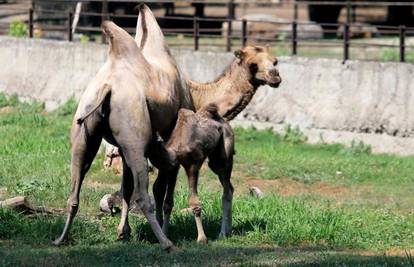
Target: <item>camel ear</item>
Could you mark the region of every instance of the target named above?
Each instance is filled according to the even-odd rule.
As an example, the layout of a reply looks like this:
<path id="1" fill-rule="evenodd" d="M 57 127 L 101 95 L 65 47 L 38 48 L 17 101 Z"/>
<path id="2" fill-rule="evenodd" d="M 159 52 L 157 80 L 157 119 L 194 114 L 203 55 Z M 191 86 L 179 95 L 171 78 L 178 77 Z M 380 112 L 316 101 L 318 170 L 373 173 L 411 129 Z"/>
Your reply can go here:
<path id="1" fill-rule="evenodd" d="M 234 56 L 236 57 L 239 64 L 242 62 L 245 56 L 245 52 L 244 52 L 240 49 L 239 49 L 234 52 Z"/>
<path id="2" fill-rule="evenodd" d="M 265 47 L 266 52 L 268 52 L 268 54 L 271 50 L 271 45 L 270 44 L 266 44 Z"/>

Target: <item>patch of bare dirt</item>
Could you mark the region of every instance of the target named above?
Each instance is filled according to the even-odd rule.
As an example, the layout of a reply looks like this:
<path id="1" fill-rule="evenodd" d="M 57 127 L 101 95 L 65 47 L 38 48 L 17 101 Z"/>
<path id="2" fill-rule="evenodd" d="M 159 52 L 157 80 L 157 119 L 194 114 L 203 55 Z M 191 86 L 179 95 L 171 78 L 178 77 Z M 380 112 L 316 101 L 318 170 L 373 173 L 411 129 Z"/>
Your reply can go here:
<path id="1" fill-rule="evenodd" d="M 15 111 L 15 108 L 10 106 L 7 106 L 0 108 L 0 114 L 7 114 L 11 113 Z"/>
<path id="2" fill-rule="evenodd" d="M 389 249 L 384 253 L 388 256 L 408 256 L 406 257 L 412 256 L 410 257 L 414 258 L 414 249 L 404 249 L 396 248 L 393 248 Z"/>
<path id="3" fill-rule="evenodd" d="M 354 195 L 355 193 L 350 191 L 349 189 L 343 186 L 337 185 L 332 184 L 324 182 L 318 182 L 310 184 L 307 184 L 292 180 L 291 179 L 283 178 L 272 180 L 266 180 L 254 178 L 247 178 L 246 183 L 248 187 L 255 186 L 261 189 L 265 193 L 273 193 L 284 196 L 299 195 L 313 194 L 317 194 L 323 196 L 337 198 L 341 198 L 345 196 Z"/>

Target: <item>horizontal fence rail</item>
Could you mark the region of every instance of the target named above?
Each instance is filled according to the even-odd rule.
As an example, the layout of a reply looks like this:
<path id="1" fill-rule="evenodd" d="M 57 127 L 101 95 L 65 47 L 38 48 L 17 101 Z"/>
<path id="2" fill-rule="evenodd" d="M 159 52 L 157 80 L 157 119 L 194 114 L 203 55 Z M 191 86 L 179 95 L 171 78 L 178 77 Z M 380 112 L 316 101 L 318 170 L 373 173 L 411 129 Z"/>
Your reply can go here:
<path id="1" fill-rule="evenodd" d="M 184 38 L 193 38 L 192 42 L 183 44 L 194 48 L 194 50 L 199 50 L 206 38 L 224 40 L 210 45 L 223 48 L 227 51 L 231 51 L 234 46 L 244 46 L 250 42 L 277 44 L 283 44 L 290 49 L 291 55 L 298 55 L 301 47 L 333 47 L 342 48 L 342 58 L 344 62 L 350 59 L 350 49 L 355 48 L 395 48 L 398 52 L 398 58 L 399 62 L 405 62 L 407 50 L 414 48 L 414 46 L 406 44 L 407 36 L 414 36 L 414 27 L 381 25 L 368 24 L 376 28 L 380 34 L 391 35 L 398 37 L 398 44 L 382 44 L 369 42 L 353 41 L 351 37 L 351 31 L 358 33 L 353 27 L 359 27 L 362 25 L 351 21 L 351 10 L 353 6 L 391 6 L 414 6 L 414 2 L 377 2 L 373 3 L 360 1 L 356 2 L 352 1 L 299 1 L 289 4 L 294 4 L 294 15 L 292 21 L 275 21 L 236 19 L 231 16 L 220 18 L 211 18 L 180 16 L 158 16 L 157 21 L 182 21 L 190 24 L 189 28 L 163 28 L 164 33 L 167 37 L 172 36 L 178 36 Z M 69 12 L 47 9 L 37 9 L 37 5 L 31 8 L 18 10 L 27 12 L 28 18 L 26 22 L 28 27 L 28 37 L 34 38 L 36 30 L 55 32 L 62 32 L 64 37 L 66 31 L 66 40 L 73 41 L 73 32 L 88 34 L 101 34 L 101 27 L 87 26 L 77 26 L 73 29 L 72 23 L 75 15 L 74 10 Z M 297 20 L 297 5 L 340 5 L 346 7 L 346 21 L 342 23 L 321 23 L 305 22 Z M 318 31 L 304 30 L 300 27 L 307 25 L 320 25 L 323 29 L 323 33 L 338 34 L 338 30 L 342 29 L 340 38 L 332 39 L 304 39 L 299 35 L 309 33 L 318 33 Z M 105 19 L 113 20 L 122 19 L 136 19 L 137 15 L 102 12 L 79 12 L 79 18 L 95 17 L 101 21 Z M 261 30 L 259 34 L 255 34 L 251 27 L 255 23 L 259 23 L 286 26 L 282 29 L 272 30 Z M 183 1 L 183 2 L 215 4 L 228 3 L 234 4 L 251 3 L 250 1 Z M 225 23 L 228 28 L 206 28 L 205 24 L 210 22 Z M 53 18 L 35 19 L 36 12 L 53 15 Z M 170 3 L 173 1 L 126 1 L 121 2 L 144 2 Z M 135 34 L 135 27 L 123 27 L 131 34 Z M 45 23 L 53 20 L 59 24 L 55 25 Z M 83 1 L 68 1 L 62 0 L 61 2 L 74 3 Z M 102 2 L 102 0 L 89 0 L 86 2 Z M 42 2 L 57 2 L 52 0 L 42 0 Z M 283 39 L 274 36 L 288 36 Z M 277 4 L 288 3 L 285 1 L 281 1 Z M 120 2 L 115 0 L 105 2 Z M 261 4 L 261 0 L 256 3 Z"/>

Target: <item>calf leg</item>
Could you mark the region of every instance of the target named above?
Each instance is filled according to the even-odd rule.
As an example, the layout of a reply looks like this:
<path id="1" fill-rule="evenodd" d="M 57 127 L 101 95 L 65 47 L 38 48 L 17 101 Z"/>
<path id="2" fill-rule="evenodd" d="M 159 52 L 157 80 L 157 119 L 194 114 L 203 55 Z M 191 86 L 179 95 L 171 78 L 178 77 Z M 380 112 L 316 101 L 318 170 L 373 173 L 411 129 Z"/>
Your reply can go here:
<path id="1" fill-rule="evenodd" d="M 222 204 L 223 215 L 222 217 L 221 230 L 219 236 L 221 238 L 227 237 L 231 234 L 232 226 L 232 202 L 234 189 L 232 185 L 230 180 L 231 176 L 231 168 L 222 172 L 219 176 L 220 181 L 223 187 Z"/>
<path id="2" fill-rule="evenodd" d="M 94 158 L 99 148 L 102 138 L 99 130 L 97 130 L 98 126 L 99 125 L 90 123 L 87 126 L 86 121 L 81 125 L 74 125 L 72 129 L 72 149 L 71 172 L 71 192 L 67 202 L 67 219 L 61 236 L 52 243 L 57 246 L 58 246 L 67 240 L 70 228 L 79 206 L 79 196 L 82 183 L 86 174 L 89 169 Z"/>
<path id="3" fill-rule="evenodd" d="M 165 235 L 169 235 L 168 234 L 170 223 L 170 218 L 174 204 L 174 194 L 176 183 L 179 167 L 179 166 L 173 168 L 168 171 L 168 176 L 166 177 L 167 183 L 166 193 L 163 205 L 164 219 L 162 226 L 162 229 Z"/>
<path id="4" fill-rule="evenodd" d="M 189 201 L 189 205 L 192 210 L 194 214 L 198 233 L 197 242 L 207 243 L 207 238 L 204 231 L 202 223 L 202 218 L 201 216 L 202 210 L 198 195 L 198 185 L 199 171 L 201 164 L 192 165 L 186 168 L 186 174 L 187 172 L 190 194 Z"/>
<path id="5" fill-rule="evenodd" d="M 163 210 L 164 200 L 167 189 L 167 183 L 165 175 L 162 175 L 162 171 L 160 170 L 159 170 L 157 178 L 153 186 L 153 193 L 155 201 L 156 209 L 156 218 L 160 226 L 164 225 L 163 224 Z"/>

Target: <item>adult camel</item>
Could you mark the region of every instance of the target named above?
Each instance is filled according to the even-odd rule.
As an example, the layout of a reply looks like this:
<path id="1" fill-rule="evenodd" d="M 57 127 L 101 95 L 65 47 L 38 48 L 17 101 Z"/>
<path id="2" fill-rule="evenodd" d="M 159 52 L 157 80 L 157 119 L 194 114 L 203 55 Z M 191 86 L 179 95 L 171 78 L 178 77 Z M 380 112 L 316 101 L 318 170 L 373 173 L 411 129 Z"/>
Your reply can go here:
<path id="1" fill-rule="evenodd" d="M 277 67 L 277 60 L 267 48 L 258 46 L 248 46 L 244 49 L 235 51 L 235 59 L 214 82 L 201 84 L 187 79 L 187 85 L 191 93 L 191 98 L 196 106 L 188 109 L 199 109 L 211 103 L 215 103 L 218 107 L 219 115 L 230 121 L 247 106 L 259 86 L 267 84 L 273 87 L 278 87 L 281 81 Z M 160 45 L 169 53 L 167 58 L 171 58 L 160 29 L 153 14 L 145 5 L 141 5 L 135 40 L 147 61 L 155 65 L 164 66 L 163 57 L 160 53 Z M 172 169 L 160 169 L 153 187 L 153 191 L 156 203 L 156 216 L 164 233 L 168 233 L 170 216 L 173 206 L 174 191 L 179 167 Z M 218 175 L 224 188 L 222 201 L 223 213 L 220 235 L 222 237 L 229 235 L 231 231 L 231 208 L 233 189 L 230 180 L 231 168 L 221 170 L 213 167 L 213 171 Z M 197 183 L 190 183 L 190 192 L 197 192 Z M 154 96 L 149 103 L 149 109 L 157 107 Z M 171 130 L 159 134 L 167 141 Z M 201 211 L 201 206 L 197 203 L 193 206 L 193 211 Z M 162 121 L 164 117 L 157 117 L 154 121 L 151 115 L 152 123 Z M 205 241 L 207 237 L 201 236 L 199 231 L 198 241 Z M 157 155 L 149 150 L 150 160 L 152 155 Z M 187 96 L 188 90 L 181 91 Z"/>
<path id="2" fill-rule="evenodd" d="M 67 239 L 72 222 L 78 210 L 80 189 L 85 175 L 89 169 L 103 138 L 112 144 L 119 147 L 123 163 L 122 192 L 123 198 L 121 220 L 118 228 L 118 239 L 129 239 L 131 230 L 128 221 L 128 211 L 133 190 L 137 191 L 137 203 L 143 212 L 162 247 L 168 250 L 174 246 L 163 232 L 155 217 L 148 190 L 147 154 L 152 142 L 154 131 L 166 139 L 174 127 L 179 108 L 193 109 L 192 101 L 188 91 L 183 84 L 179 70 L 165 43 L 164 37 L 158 25 L 145 23 L 149 20 L 156 21 L 151 12 L 145 5 L 141 5 L 137 26 L 140 30 L 140 37 L 135 40 L 125 31 L 111 22 L 103 22 L 103 30 L 109 40 L 109 51 L 107 61 L 83 93 L 73 120 L 71 130 L 72 157 L 71 164 L 71 192 L 67 204 L 68 213 L 64 229 L 60 237 L 54 241 L 54 245 L 59 245 Z M 150 47 L 139 50 L 138 46 L 144 47 L 146 41 L 153 43 Z M 151 31 L 151 35 L 146 34 Z"/>

